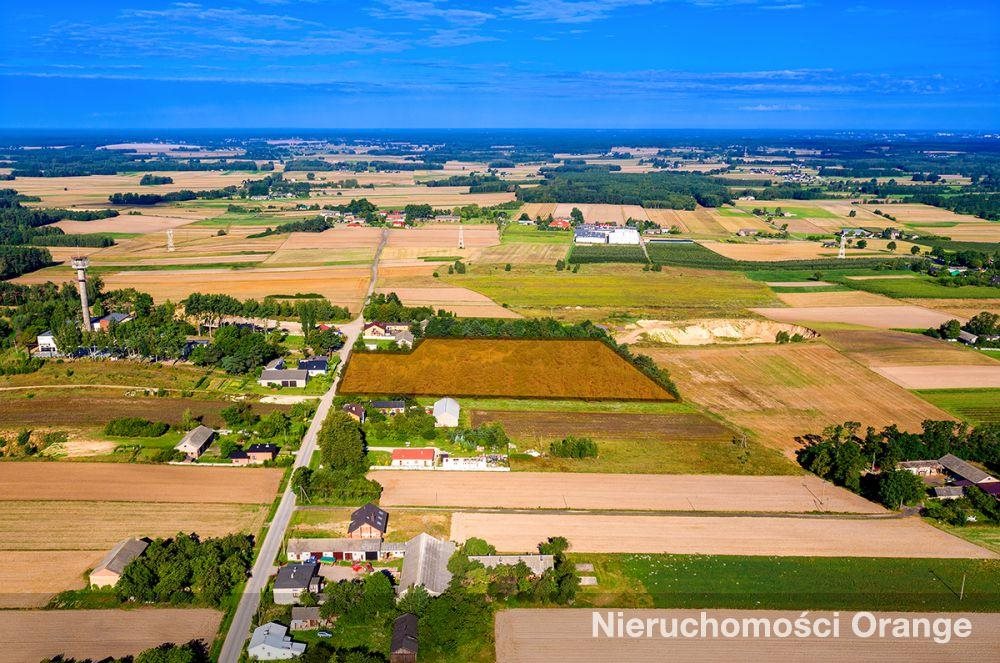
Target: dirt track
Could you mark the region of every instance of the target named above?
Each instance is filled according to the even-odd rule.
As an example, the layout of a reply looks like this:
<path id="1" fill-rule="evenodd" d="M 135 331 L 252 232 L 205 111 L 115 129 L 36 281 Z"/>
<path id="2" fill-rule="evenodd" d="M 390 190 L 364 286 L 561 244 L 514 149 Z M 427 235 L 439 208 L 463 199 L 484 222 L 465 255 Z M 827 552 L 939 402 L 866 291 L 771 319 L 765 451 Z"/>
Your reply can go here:
<path id="1" fill-rule="evenodd" d="M 0 500 L 68 500 L 244 503 L 269 504 L 276 494 L 283 471 L 276 469 L 243 469 L 97 463 L 68 463 L 24 462 L 0 464 Z"/>
<path id="2" fill-rule="evenodd" d="M 943 645 L 920 639 L 871 638 L 863 639 L 854 635 L 850 626 L 854 613 L 840 613 L 840 638 L 660 638 L 627 638 L 593 637 L 593 611 L 586 609 L 518 609 L 498 612 L 495 623 L 497 663 L 546 663 L 557 660 L 585 660 L 594 663 L 618 663 L 622 661 L 677 661 L 713 663 L 717 661 L 807 661 L 814 663 L 840 663 L 844 661 L 924 661 L 938 663 L 943 660 L 966 661 L 994 659 L 1000 648 L 1000 615 L 948 613 L 949 618 L 967 617 L 972 623 L 972 635 Z M 787 618 L 793 621 L 800 616 L 800 612 L 764 611 L 710 610 L 708 615 L 721 621 L 727 618 Z M 700 618 L 700 610 L 627 610 L 624 618 Z M 925 617 L 933 619 L 942 615 L 909 613 L 878 613 L 879 617 Z M 832 618 L 831 613 L 815 613 L 813 617 Z M 602 618 L 607 619 L 607 611 L 601 611 Z"/>
<path id="3" fill-rule="evenodd" d="M 502 552 L 520 553 L 535 550 L 538 542 L 554 536 L 566 536 L 573 552 L 614 553 L 647 553 L 840 557 L 887 557 L 996 559 L 998 555 L 914 519 L 852 519 L 785 517 L 615 516 L 593 515 L 477 513 L 455 512 L 452 520 L 451 539 L 460 542 L 472 537 L 483 538 Z"/>
<path id="4" fill-rule="evenodd" d="M 62 654 L 66 658 L 103 660 L 107 657 L 125 657 L 167 642 L 184 643 L 194 640 L 201 640 L 210 645 L 221 621 L 221 612 L 208 609 L 137 609 L 122 610 L 7 611 L 0 620 L 0 642 L 4 643 L 1 659 L 7 661 L 36 661 Z"/>
<path id="5" fill-rule="evenodd" d="M 812 476 L 729 476 L 580 474 L 513 472 L 505 473 L 383 471 L 371 475 L 385 487 L 380 503 L 384 506 L 431 506 L 619 510 L 706 511 L 752 512 L 790 512 L 885 513 L 882 508 L 858 496 Z"/>

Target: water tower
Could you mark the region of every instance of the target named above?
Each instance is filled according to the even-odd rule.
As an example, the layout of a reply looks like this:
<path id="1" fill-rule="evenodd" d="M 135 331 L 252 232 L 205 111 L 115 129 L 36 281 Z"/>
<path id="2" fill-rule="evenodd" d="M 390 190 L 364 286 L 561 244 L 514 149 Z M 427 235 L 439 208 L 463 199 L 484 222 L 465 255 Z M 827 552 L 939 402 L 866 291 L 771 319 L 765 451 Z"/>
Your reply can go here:
<path id="1" fill-rule="evenodd" d="M 91 331 L 92 327 L 87 290 L 87 280 L 86 271 L 89 265 L 89 260 L 86 256 L 72 258 L 72 267 L 77 271 L 77 279 L 82 309 L 83 321 L 83 327 L 85 331 Z"/>

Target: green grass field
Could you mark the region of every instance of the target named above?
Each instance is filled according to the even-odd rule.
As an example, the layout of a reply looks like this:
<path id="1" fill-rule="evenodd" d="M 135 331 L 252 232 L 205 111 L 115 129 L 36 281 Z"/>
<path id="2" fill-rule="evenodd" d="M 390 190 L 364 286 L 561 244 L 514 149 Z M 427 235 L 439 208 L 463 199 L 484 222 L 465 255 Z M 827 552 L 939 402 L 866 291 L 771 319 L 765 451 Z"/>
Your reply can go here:
<path id="1" fill-rule="evenodd" d="M 925 521 L 953 535 L 1000 554 L 1000 526 L 993 524 L 976 524 L 970 523 L 963 526 L 955 526 L 929 519 L 925 519 Z"/>
<path id="2" fill-rule="evenodd" d="M 571 244 L 573 237 L 573 233 L 569 231 L 546 231 L 540 230 L 535 226 L 523 226 L 513 221 L 504 230 L 501 240 L 501 244 L 514 243 L 559 244 Z"/>
<path id="3" fill-rule="evenodd" d="M 290 216 L 277 216 L 269 213 L 253 214 L 227 213 L 220 216 L 199 220 L 189 225 L 193 227 L 218 227 L 223 228 L 229 226 L 262 226 L 275 227 L 282 224 L 308 218 L 308 215 Z"/>
<path id="4" fill-rule="evenodd" d="M 988 286 L 966 286 L 954 287 L 941 285 L 933 278 L 922 274 L 914 278 L 912 274 L 895 279 L 861 280 L 846 280 L 843 284 L 856 289 L 897 298 L 984 299 L 992 299 L 997 298 L 1000 291 L 996 288 Z"/>
<path id="5" fill-rule="evenodd" d="M 1000 609 L 1000 560 L 860 558 L 673 555 L 619 555 L 573 554 L 573 561 L 593 563 L 599 586 L 582 589 L 577 598 L 577 605 L 628 607 L 845 610 L 947 611 L 994 612 Z M 959 601 L 959 589 L 964 574 L 966 580 L 964 600 Z"/>
<path id="6" fill-rule="evenodd" d="M 920 390 L 915 392 L 923 399 L 958 417 L 971 423 L 1000 423 L 1000 388 L 976 388 L 974 389 L 950 389 Z"/>
<path id="7" fill-rule="evenodd" d="M 768 204 L 771 201 L 763 201 L 759 204 L 749 203 L 740 203 L 737 207 L 749 212 L 756 208 L 764 209 L 773 214 L 776 208 L 780 207 L 783 213 L 793 214 L 793 218 L 830 218 L 832 219 L 843 218 L 832 212 L 817 206 L 791 206 Z M 740 214 L 730 211 L 730 215 L 738 216 Z"/>
<path id="8" fill-rule="evenodd" d="M 550 316 L 566 320 L 603 320 L 610 317 L 635 316 L 659 319 L 683 319 L 703 317 L 743 317 L 748 307 L 776 305 L 777 301 L 764 284 L 753 282 L 737 272 L 707 272 L 686 268 L 665 268 L 660 272 L 643 272 L 640 265 L 613 264 L 582 264 L 579 272 L 557 271 L 552 266 L 520 266 L 511 272 L 504 272 L 502 266 L 474 265 L 463 275 L 441 275 L 449 284 L 468 288 L 481 293 L 521 314 L 531 316 Z"/>

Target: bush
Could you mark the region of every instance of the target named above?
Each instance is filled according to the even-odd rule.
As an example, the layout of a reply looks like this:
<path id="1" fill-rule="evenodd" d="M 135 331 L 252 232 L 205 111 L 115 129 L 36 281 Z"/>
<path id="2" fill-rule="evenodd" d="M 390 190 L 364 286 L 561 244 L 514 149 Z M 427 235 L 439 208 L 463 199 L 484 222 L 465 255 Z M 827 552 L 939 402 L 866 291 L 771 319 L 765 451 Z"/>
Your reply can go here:
<path id="1" fill-rule="evenodd" d="M 598 453 L 598 448 L 596 443 L 590 438 L 580 438 L 572 436 L 568 436 L 561 440 L 550 444 L 550 453 L 554 456 L 566 458 L 588 458 L 597 457 Z"/>
<path id="2" fill-rule="evenodd" d="M 132 417 L 125 417 L 111 420 L 106 425 L 103 432 L 107 435 L 119 437 L 159 437 L 166 433 L 170 428 L 169 424 L 162 422 L 153 422 L 142 418 Z"/>

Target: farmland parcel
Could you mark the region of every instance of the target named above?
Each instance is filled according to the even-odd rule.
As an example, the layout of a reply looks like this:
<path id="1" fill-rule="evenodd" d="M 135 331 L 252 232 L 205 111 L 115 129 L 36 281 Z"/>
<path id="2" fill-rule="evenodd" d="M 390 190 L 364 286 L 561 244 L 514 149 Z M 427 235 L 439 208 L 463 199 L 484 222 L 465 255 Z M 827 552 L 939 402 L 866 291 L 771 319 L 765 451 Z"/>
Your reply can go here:
<path id="1" fill-rule="evenodd" d="M 497 396 L 535 398 L 574 398 L 602 400 L 675 400 L 672 396 L 600 341 L 451 339 L 426 339 L 410 354 L 361 353 L 354 356 L 348 365 L 341 389 L 343 393 L 472 396 Z"/>

